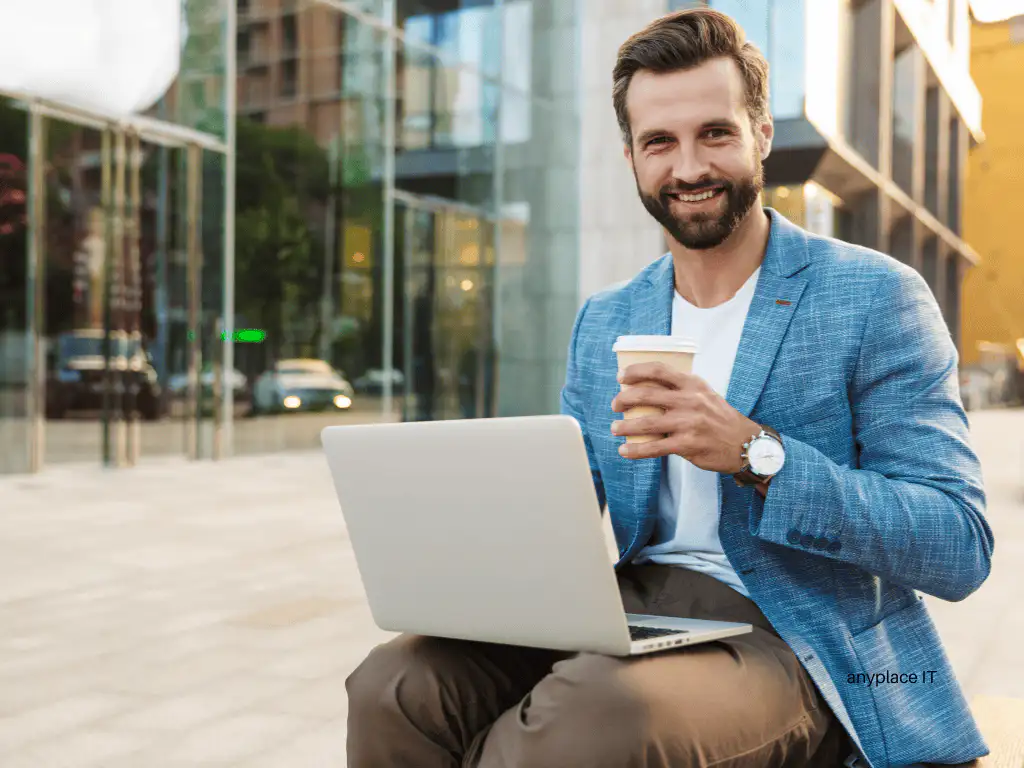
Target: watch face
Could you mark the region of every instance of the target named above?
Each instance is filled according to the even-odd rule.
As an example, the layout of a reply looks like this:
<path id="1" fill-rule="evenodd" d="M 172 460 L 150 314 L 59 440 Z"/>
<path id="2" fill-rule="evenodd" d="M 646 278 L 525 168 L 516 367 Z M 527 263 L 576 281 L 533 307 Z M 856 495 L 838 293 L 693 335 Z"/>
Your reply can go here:
<path id="1" fill-rule="evenodd" d="M 783 447 L 774 438 L 758 438 L 750 446 L 748 454 L 752 472 L 764 476 L 777 474 L 781 469 L 784 463 L 785 455 Z"/>

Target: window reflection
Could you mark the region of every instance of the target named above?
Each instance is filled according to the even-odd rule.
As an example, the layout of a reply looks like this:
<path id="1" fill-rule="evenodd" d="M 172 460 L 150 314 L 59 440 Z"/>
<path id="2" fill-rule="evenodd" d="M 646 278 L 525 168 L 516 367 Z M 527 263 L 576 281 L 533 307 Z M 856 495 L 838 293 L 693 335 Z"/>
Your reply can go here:
<path id="1" fill-rule="evenodd" d="M 803 115 L 806 86 L 804 0 L 698 0 L 674 0 L 671 5 L 672 10 L 676 10 L 709 6 L 730 16 L 742 27 L 748 40 L 764 54 L 770 64 L 771 112 L 776 119 L 795 117 Z"/>
<path id="2" fill-rule="evenodd" d="M 893 112 L 892 125 L 893 142 L 892 155 L 892 178 L 908 194 L 913 194 L 913 172 L 917 127 L 917 97 L 916 68 L 918 55 L 916 45 L 911 45 L 895 56 L 893 75 L 894 83 L 892 95 L 892 108 Z"/>
<path id="3" fill-rule="evenodd" d="M 488 6 L 428 15 L 411 16 L 403 21 L 408 44 L 404 46 L 398 81 L 402 111 L 399 133 L 400 149 L 460 148 L 493 145 L 498 139 L 496 120 L 500 85 L 487 79 L 501 77 L 506 87 L 500 136 L 504 142 L 524 142 L 529 136 L 529 90 L 531 73 L 530 56 L 519 55 L 531 45 L 532 6 L 528 0 L 514 0 L 505 4 L 501 15 Z M 505 53 L 502 61 L 497 60 L 503 35 Z"/>

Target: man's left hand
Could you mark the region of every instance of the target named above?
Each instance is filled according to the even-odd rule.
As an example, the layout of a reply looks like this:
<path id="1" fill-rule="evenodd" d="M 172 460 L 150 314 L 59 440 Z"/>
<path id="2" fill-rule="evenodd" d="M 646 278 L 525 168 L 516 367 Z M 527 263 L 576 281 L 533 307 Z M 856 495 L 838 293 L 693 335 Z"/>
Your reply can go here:
<path id="1" fill-rule="evenodd" d="M 699 468 L 724 474 L 735 474 L 743 468 L 742 446 L 761 431 L 760 425 L 740 413 L 698 376 L 676 371 L 661 363 L 645 363 L 629 366 L 623 373 L 619 382 L 630 387 L 617 395 L 612 402 L 612 411 L 621 413 L 638 406 L 648 406 L 662 409 L 664 414 L 633 419 L 612 421 L 612 432 L 619 436 L 642 435 L 658 435 L 659 439 L 644 443 L 627 443 L 620 447 L 620 454 L 629 459 L 655 458 L 675 454 L 680 455 Z"/>

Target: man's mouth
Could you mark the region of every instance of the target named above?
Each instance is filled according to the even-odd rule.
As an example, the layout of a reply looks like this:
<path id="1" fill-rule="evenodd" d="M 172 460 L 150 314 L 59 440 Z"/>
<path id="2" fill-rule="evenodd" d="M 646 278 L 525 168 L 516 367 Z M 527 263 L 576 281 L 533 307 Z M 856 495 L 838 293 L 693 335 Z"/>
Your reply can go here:
<path id="1" fill-rule="evenodd" d="M 714 198 L 724 191 L 724 186 L 714 188 L 694 193 L 666 193 L 672 199 L 688 203 L 693 203 L 700 202 Z"/>

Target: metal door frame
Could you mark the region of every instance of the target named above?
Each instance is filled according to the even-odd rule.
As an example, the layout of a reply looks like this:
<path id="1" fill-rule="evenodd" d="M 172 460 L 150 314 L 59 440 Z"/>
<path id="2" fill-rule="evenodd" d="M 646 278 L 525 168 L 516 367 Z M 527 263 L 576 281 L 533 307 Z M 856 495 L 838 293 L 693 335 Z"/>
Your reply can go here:
<path id="1" fill-rule="evenodd" d="M 190 323 L 198 319 L 199 307 L 192 304 L 201 300 L 200 278 L 202 265 L 199 206 L 196 195 L 201 194 L 203 150 L 231 156 L 229 146 L 212 135 L 145 117 L 108 118 L 25 95 L 0 91 L 0 95 L 20 101 L 28 116 L 30 168 L 28 186 L 29 226 L 27 275 L 29 286 L 26 338 L 29 365 L 26 405 L 28 472 L 35 473 L 44 467 L 46 432 L 46 358 L 44 346 L 46 283 L 45 223 L 46 199 L 46 117 L 99 131 L 102 137 L 101 162 L 101 193 L 106 232 L 104 271 L 104 326 L 107 340 L 111 335 L 110 294 L 114 266 L 124 267 L 127 259 L 133 259 L 133 270 L 139 257 L 141 170 L 137 149 L 141 149 L 141 142 L 185 150 L 187 159 L 188 265 L 190 288 L 188 295 Z M 138 460 L 141 444 L 139 426 L 132 416 L 112 419 L 110 393 L 108 388 L 101 419 L 102 439 L 102 464 L 109 466 L 131 466 Z M 196 415 L 187 433 L 186 455 L 193 459 L 201 456 L 197 381 L 202 366 L 200 341 L 190 338 L 188 411 Z M 230 416 L 219 396 L 214 409 L 213 459 L 224 455 L 224 420 Z M 233 281 L 233 254 L 224 253 L 225 284 Z M 233 306 L 224 305 L 220 311 L 223 326 L 233 326 Z M 225 232 L 234 232 L 234 209 L 225 210 Z M 226 198 L 233 199 L 234 178 L 226 178 Z M 227 348 L 219 357 L 230 363 L 231 350 Z M 225 297 L 233 297 L 233 286 L 225 288 Z M 233 247 L 233 240 L 225 233 L 225 243 Z M 126 250 L 126 231 L 132 238 Z M 228 163 L 226 173 L 234 166 Z"/>

